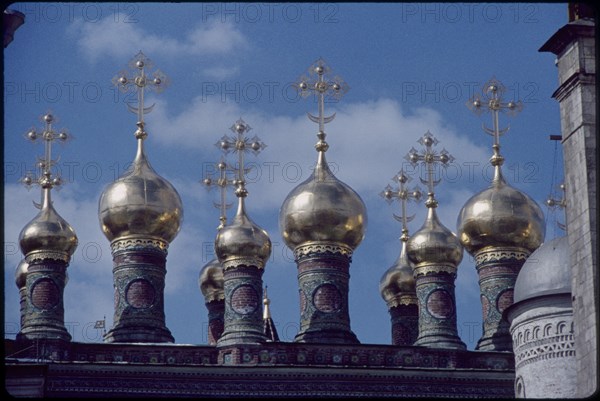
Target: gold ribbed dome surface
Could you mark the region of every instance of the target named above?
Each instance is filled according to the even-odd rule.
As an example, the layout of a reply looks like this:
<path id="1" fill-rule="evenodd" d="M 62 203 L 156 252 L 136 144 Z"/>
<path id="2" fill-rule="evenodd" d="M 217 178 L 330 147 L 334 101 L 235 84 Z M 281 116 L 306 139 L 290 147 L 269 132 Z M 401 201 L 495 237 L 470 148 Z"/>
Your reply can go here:
<path id="1" fill-rule="evenodd" d="M 487 247 L 501 247 L 506 246 L 523 248 L 532 252 L 540 246 L 545 236 L 545 224 L 543 212 L 536 202 L 526 194 L 515 189 L 506 183 L 498 173 L 491 186 L 470 198 L 460 211 L 457 222 L 459 239 L 467 251 L 472 254 Z"/>
<path id="2" fill-rule="evenodd" d="M 456 235 L 447 228 L 439 221 L 435 208 L 431 207 L 428 211 L 428 215 L 422 227 L 410 237 L 407 243 L 407 256 L 410 262 L 416 265 L 422 263 L 437 263 L 458 265 L 461 261 L 463 256 L 463 249 Z"/>
<path id="3" fill-rule="evenodd" d="M 282 236 L 288 247 L 294 249 L 301 244 L 309 242 L 329 242 L 342 244 L 354 249 L 360 244 L 365 235 L 367 220 L 367 214 L 365 205 L 359 195 L 350 187 L 336 178 L 330 170 L 324 158 L 324 154 L 320 153 L 319 160 L 311 177 L 299 185 L 289 193 L 280 210 L 279 223 Z"/>
<path id="4" fill-rule="evenodd" d="M 145 157 L 141 144 L 139 144 L 136 157 L 130 169 L 116 181 L 110 184 L 102 194 L 99 203 L 99 217 L 102 230 L 106 237 L 111 241 L 117 238 L 136 236 L 157 237 L 167 242 L 171 242 L 178 234 L 183 218 L 183 210 L 181 198 L 175 188 L 165 179 L 159 176 L 152 168 Z"/>
<path id="5" fill-rule="evenodd" d="M 396 261 L 383 275 L 380 281 L 380 293 L 385 302 L 390 306 L 396 306 L 401 303 L 399 298 L 403 295 L 412 295 L 416 296 L 416 291 L 415 282 L 413 274 L 413 269 L 408 260 L 406 254 L 406 246 L 404 241 L 400 255 Z"/>
<path id="6" fill-rule="evenodd" d="M 20 261 L 20 262 L 17 266 L 16 270 L 15 271 L 15 282 L 18 289 L 25 287 L 26 283 L 26 279 L 28 271 L 28 267 L 29 265 L 25 259 L 24 259 Z"/>
<path id="7" fill-rule="evenodd" d="M 74 230 L 55 210 L 47 194 L 40 211 L 35 218 L 30 221 L 22 230 L 19 237 L 20 246 L 23 254 L 27 256 L 30 252 L 37 251 L 54 251 L 72 255 L 78 244 L 78 240 Z"/>
<path id="8" fill-rule="evenodd" d="M 206 303 L 216 300 L 224 300 L 224 289 L 223 268 L 219 260 L 215 258 L 210 261 L 201 269 L 198 282 L 201 292 L 205 298 Z"/>
<path id="9" fill-rule="evenodd" d="M 256 224 L 246 215 L 244 203 L 244 198 L 240 196 L 238 210 L 234 218 L 231 223 L 219 230 L 215 240 L 215 252 L 219 260 L 223 263 L 224 261 L 238 259 L 256 260 L 263 268 L 271 253 L 271 241 L 267 232 Z"/>

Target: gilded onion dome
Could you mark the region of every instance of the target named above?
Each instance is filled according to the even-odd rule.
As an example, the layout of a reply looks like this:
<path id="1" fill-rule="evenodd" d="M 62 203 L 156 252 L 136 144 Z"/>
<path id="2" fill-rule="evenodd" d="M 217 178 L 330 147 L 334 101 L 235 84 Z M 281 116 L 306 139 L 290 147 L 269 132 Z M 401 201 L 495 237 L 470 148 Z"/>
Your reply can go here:
<path id="1" fill-rule="evenodd" d="M 487 247 L 517 247 L 526 249 L 531 252 L 538 248 L 544 239 L 545 231 L 545 223 L 543 213 L 538 204 L 526 194 L 515 189 L 506 183 L 502 175 L 499 162 L 495 167 L 495 176 L 490 187 L 480 192 L 469 199 L 461 210 L 457 221 L 458 233 L 461 243 L 471 255 Z"/>
<path id="2" fill-rule="evenodd" d="M 210 302 L 224 299 L 224 289 L 223 268 L 218 259 L 212 259 L 200 271 L 198 283 L 201 291 L 207 303 Z"/>
<path id="3" fill-rule="evenodd" d="M 220 229 L 215 240 L 215 252 L 219 260 L 225 266 L 226 262 L 237 261 L 243 262 L 239 264 L 251 264 L 262 269 L 271 253 L 271 241 L 266 231 L 254 223 L 246 214 L 244 199 L 248 192 L 241 186 L 236 191 L 238 198 L 238 207 L 237 212 L 231 223 Z"/>
<path id="4" fill-rule="evenodd" d="M 422 263 L 441 263 L 445 264 L 449 263 L 456 266 L 461 262 L 463 255 L 463 249 L 456 235 L 443 225 L 438 219 L 435 206 L 428 205 L 428 215 L 422 227 L 410 237 L 407 243 L 407 255 L 410 262 L 416 265 Z"/>
<path id="5" fill-rule="evenodd" d="M 40 212 L 22 230 L 19 237 L 20 247 L 24 255 L 37 251 L 52 251 L 57 252 L 71 256 L 74 252 L 78 244 L 78 239 L 73 228 L 57 213 L 52 204 L 50 197 L 50 187 L 43 188 L 43 200 Z"/>
<path id="6" fill-rule="evenodd" d="M 323 151 L 319 151 L 319 157 L 312 176 L 292 190 L 283 203 L 280 212 L 279 222 L 282 235 L 288 247 L 294 249 L 300 245 L 311 242 L 342 244 L 352 249 L 356 248 L 364 238 L 367 224 L 367 216 L 366 207 L 359 195 L 350 187 L 336 178 L 329 168 Z"/>
<path id="7" fill-rule="evenodd" d="M 490 111 L 493 117 L 493 129 L 483 127 L 484 131 L 494 137 L 493 150 L 493 155 L 490 160 L 495 169 L 494 177 L 490 187 L 480 192 L 469 199 L 460 211 L 457 222 L 460 241 L 470 254 L 474 254 L 488 247 L 518 247 L 532 252 L 543 243 L 545 234 L 545 223 L 543 213 L 538 204 L 527 195 L 513 188 L 504 181 L 501 168 L 504 162 L 504 157 L 500 155 L 500 136 L 508 129 L 500 130 L 499 123 L 499 112 L 506 112 L 510 115 L 518 113 L 522 108 L 521 102 L 503 102 L 502 95 L 506 88 L 498 81 L 493 79 L 484 86 L 483 100 L 477 95 L 466 105 L 478 114 L 485 110 Z"/>
<path id="8" fill-rule="evenodd" d="M 132 237 L 156 237 L 170 243 L 179 232 L 183 217 L 182 201 L 177 191 L 168 181 L 157 174 L 150 165 L 143 150 L 143 137 L 136 134 L 138 141 L 138 150 L 131 167 L 118 179 L 109 185 L 101 195 L 99 203 L 99 217 L 102 230 L 106 237 L 111 241 L 117 238 Z M 143 123 L 138 124 L 143 133 Z"/>
<path id="9" fill-rule="evenodd" d="M 15 281 L 17 288 L 21 289 L 21 288 L 25 287 L 26 283 L 26 279 L 28 271 L 28 267 L 29 265 L 25 259 L 23 259 L 17 266 L 17 267 L 15 271 Z"/>
<path id="10" fill-rule="evenodd" d="M 396 307 L 402 304 L 408 304 L 417 303 L 415 282 L 413 274 L 413 269 L 408 260 L 406 252 L 406 242 L 402 240 L 402 246 L 400 254 L 396 261 L 382 276 L 379 287 L 381 295 L 389 308 Z"/>

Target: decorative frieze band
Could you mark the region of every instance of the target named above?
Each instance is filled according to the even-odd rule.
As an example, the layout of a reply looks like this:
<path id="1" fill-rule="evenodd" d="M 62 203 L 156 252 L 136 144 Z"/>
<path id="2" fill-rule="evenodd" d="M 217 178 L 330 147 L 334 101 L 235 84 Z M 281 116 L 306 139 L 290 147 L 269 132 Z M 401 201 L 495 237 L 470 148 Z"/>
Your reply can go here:
<path id="1" fill-rule="evenodd" d="M 297 260 L 307 257 L 322 254 L 340 255 L 346 257 L 350 259 L 353 252 L 352 248 L 346 246 L 338 243 L 311 242 L 299 246 L 294 249 L 294 255 Z"/>
<path id="2" fill-rule="evenodd" d="M 141 238 L 137 237 L 133 238 L 129 238 L 121 238 L 114 240 L 111 244 L 111 251 L 113 254 L 118 251 L 129 250 L 157 249 L 167 254 L 169 244 L 165 241 L 157 238 Z"/>
<path id="3" fill-rule="evenodd" d="M 388 309 L 390 309 L 394 307 L 403 306 L 413 305 L 418 304 L 418 299 L 416 295 L 417 294 L 402 294 L 393 298 L 389 301 L 387 303 Z"/>
<path id="4" fill-rule="evenodd" d="M 575 342 L 572 334 L 567 334 L 536 341 L 524 345 L 515 351 L 515 366 L 518 368 L 524 365 L 535 362 L 539 360 L 553 358 L 562 358 L 575 355 Z"/>
<path id="5" fill-rule="evenodd" d="M 263 259 L 256 257 L 233 257 L 221 262 L 224 270 L 241 266 L 248 266 L 248 267 L 252 266 L 258 268 L 256 269 L 264 270 Z"/>
<path id="6" fill-rule="evenodd" d="M 422 265 L 418 265 L 414 267 L 414 272 L 415 276 L 423 276 L 427 275 L 431 273 L 440 273 L 442 272 L 455 275 L 456 273 L 457 267 L 453 265 L 449 264 L 424 264 Z"/>
<path id="7" fill-rule="evenodd" d="M 510 248 L 494 248 L 485 250 L 478 252 L 475 256 L 475 263 L 477 267 L 481 265 L 487 263 L 499 261 L 510 259 L 522 260 L 526 260 L 531 253 L 525 249 L 521 248 L 516 248 L 512 247 Z"/>
<path id="8" fill-rule="evenodd" d="M 46 259 L 53 260 L 62 261 L 68 263 L 70 259 L 70 255 L 68 253 L 64 252 L 49 250 L 40 250 L 34 251 L 26 255 L 25 259 L 27 263 L 31 264 L 35 261 L 44 260 L 48 260 Z"/>

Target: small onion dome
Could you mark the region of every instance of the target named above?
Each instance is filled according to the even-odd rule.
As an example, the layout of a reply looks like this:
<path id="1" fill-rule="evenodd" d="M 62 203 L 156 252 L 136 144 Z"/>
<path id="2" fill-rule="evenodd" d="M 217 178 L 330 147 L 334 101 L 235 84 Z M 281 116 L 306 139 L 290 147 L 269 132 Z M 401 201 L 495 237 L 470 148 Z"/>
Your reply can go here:
<path id="1" fill-rule="evenodd" d="M 240 196 L 237 213 L 230 224 L 219 230 L 215 242 L 215 252 L 220 262 L 224 264 L 225 262 L 235 260 L 243 260 L 254 265 L 259 268 L 263 268 L 271 253 L 271 241 L 266 231 L 257 225 L 246 215 L 244 203 L 244 196 Z"/>
<path id="2" fill-rule="evenodd" d="M 21 251 L 25 256 L 34 251 L 54 251 L 66 254 L 70 256 L 73 254 L 78 244 L 78 239 L 73 228 L 56 212 L 50 199 L 50 188 L 44 189 L 44 200 L 40 211 L 35 218 L 30 221 L 22 230 L 19 237 Z"/>
<path id="3" fill-rule="evenodd" d="M 281 207 L 279 218 L 280 231 L 284 240 L 289 248 L 293 249 L 307 242 L 328 242 L 339 243 L 354 249 L 360 244 L 365 235 L 367 220 L 366 207 L 359 195 L 350 187 L 336 178 L 330 170 L 328 166 L 323 152 L 319 152 L 319 161 L 315 167 L 313 175 L 290 192 Z"/>
<path id="4" fill-rule="evenodd" d="M 491 186 L 470 198 L 463 207 L 457 221 L 458 233 L 461 243 L 471 255 L 487 247 L 518 247 L 526 249 L 532 252 L 540 246 L 544 239 L 545 233 L 545 223 L 542 210 L 534 200 L 524 193 L 513 188 L 505 182 L 501 174 L 499 166 L 496 166 L 496 175 Z"/>
<path id="5" fill-rule="evenodd" d="M 217 300 L 224 300 L 224 294 L 223 267 L 217 258 L 210 261 L 201 269 L 198 282 L 200 290 L 205 298 L 206 303 Z"/>
<path id="6" fill-rule="evenodd" d="M 29 265 L 25 259 L 23 259 L 17 266 L 15 273 L 15 280 L 17 288 L 21 289 L 21 288 L 25 287 L 26 283 L 26 279 Z"/>
<path id="7" fill-rule="evenodd" d="M 428 211 L 428 215 L 422 227 L 410 237 L 407 243 L 407 254 L 409 261 L 415 265 L 423 263 L 434 263 L 451 264 L 456 266 L 461 262 L 463 255 L 463 248 L 455 234 L 441 224 L 438 218 L 434 207 L 430 207 Z"/>
<path id="8" fill-rule="evenodd" d="M 569 261 L 569 253 L 568 238 L 564 236 L 545 243 L 530 255 L 522 267 L 515 282 L 514 293 L 514 303 L 544 295 L 555 294 L 571 293 L 571 267 Z"/>
<path id="9" fill-rule="evenodd" d="M 408 296 L 414 299 L 416 304 L 416 288 L 413 273 L 413 269 L 408 260 L 406 253 L 406 242 L 403 241 L 400 255 L 397 260 L 382 276 L 379 287 L 381 295 L 389 308 L 397 306 L 402 303 L 402 298 Z"/>
<path id="10" fill-rule="evenodd" d="M 131 167 L 120 178 L 109 185 L 101 195 L 99 203 L 99 218 L 102 230 L 109 241 L 119 238 L 133 236 L 156 237 L 170 243 L 178 234 L 183 218 L 183 211 L 181 198 L 175 188 L 166 180 L 158 175 L 151 167 L 143 151 L 142 139 L 138 139 L 138 149 L 136 157 Z"/>

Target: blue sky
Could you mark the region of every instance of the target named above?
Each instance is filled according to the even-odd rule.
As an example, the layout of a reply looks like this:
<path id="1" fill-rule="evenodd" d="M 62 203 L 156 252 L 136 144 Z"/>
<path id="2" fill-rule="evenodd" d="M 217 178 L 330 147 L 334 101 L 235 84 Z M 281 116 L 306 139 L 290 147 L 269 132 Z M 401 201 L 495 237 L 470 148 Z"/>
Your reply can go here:
<path id="1" fill-rule="evenodd" d="M 547 240 L 562 233 L 555 229 L 555 217 L 542 203 L 562 177 L 559 143 L 557 168 L 553 168 L 556 143 L 547 138 L 560 132 L 559 106 L 551 96 L 558 82 L 553 54 L 537 52 L 543 43 L 567 21 L 567 4 L 519 3 L 445 3 L 441 4 L 291 3 L 15 3 L 10 7 L 26 14 L 26 23 L 18 29 L 13 42 L 4 50 L 5 332 L 11 338 L 18 332 L 19 304 L 13 273 L 22 256 L 18 247 L 18 233 L 37 212 L 31 201 L 39 200 L 39 188 L 28 190 L 18 182 L 43 152 L 41 144 L 30 145 L 23 136 L 31 127 L 43 127 L 38 117 L 50 110 L 59 118 L 56 128 L 66 127 L 75 140 L 54 147 L 65 184 L 54 196 L 56 210 L 74 227 L 80 242 L 68 271 L 70 279 L 65 290 L 65 322 L 75 341 L 102 341 L 92 323 L 106 315 L 108 328 L 112 326 L 113 310 L 112 267 L 109 244 L 101 232 L 97 216 L 98 200 L 104 188 L 124 171 L 135 156 L 135 115 L 128 112 L 125 104 L 134 98 L 120 93 L 110 81 L 140 49 L 171 79 L 164 93 L 148 95 L 147 104 L 157 104 L 147 118 L 146 154 L 155 170 L 173 184 L 183 199 L 184 223 L 168 251 L 165 297 L 166 322 L 177 343 L 206 344 L 207 312 L 197 282 L 199 270 L 212 258 L 219 211 L 213 207 L 217 192 L 207 192 L 199 182 L 221 155 L 214 144 L 240 116 L 268 146 L 260 155 L 246 157 L 249 165 L 247 211 L 253 220 L 267 230 L 274 245 L 263 279 L 269 290 L 273 317 L 283 341 L 292 341 L 299 325 L 296 269 L 291 251 L 285 247 L 278 228 L 279 208 L 290 191 L 308 177 L 315 162 L 316 125 L 306 118 L 306 112 L 317 113 L 316 99 L 299 97 L 291 86 L 320 56 L 351 88 L 341 101 L 326 104 L 326 114 L 337 112 L 336 120 L 327 125 L 328 159 L 337 177 L 355 189 L 368 207 L 367 235 L 352 257 L 349 302 L 351 327 L 362 343 L 391 344 L 389 313 L 378 289 L 380 277 L 399 255 L 400 225 L 391 215 L 401 213 L 398 203 L 388 205 L 378 194 L 403 166 L 404 157 L 428 129 L 456 159 L 436 189 L 441 222 L 455 232 L 458 213 L 468 198 L 489 185 L 492 138 L 481 131 L 482 122 L 491 127 L 490 115 L 475 116 L 464 104 L 493 76 L 506 85 L 506 100 L 522 100 L 525 109 L 515 118 L 501 117 L 501 125 L 512 127 L 501 140 L 506 181 L 536 199 L 548 217 Z M 456 283 L 458 329 L 462 339 L 472 350 L 481 335 L 481 306 L 473 258 L 465 252 Z M 425 216 L 425 206 L 410 204 L 408 213 L 417 215 L 409 227 L 411 233 L 419 229 Z"/>

